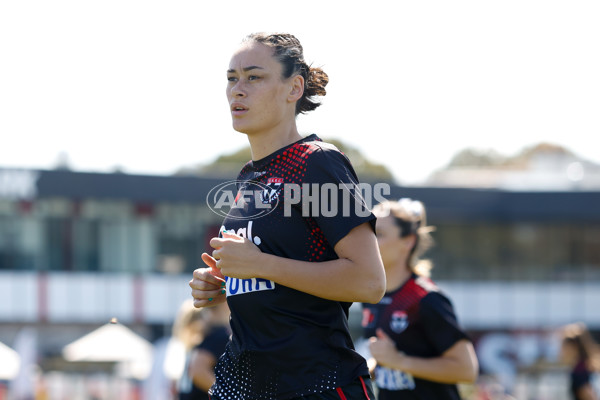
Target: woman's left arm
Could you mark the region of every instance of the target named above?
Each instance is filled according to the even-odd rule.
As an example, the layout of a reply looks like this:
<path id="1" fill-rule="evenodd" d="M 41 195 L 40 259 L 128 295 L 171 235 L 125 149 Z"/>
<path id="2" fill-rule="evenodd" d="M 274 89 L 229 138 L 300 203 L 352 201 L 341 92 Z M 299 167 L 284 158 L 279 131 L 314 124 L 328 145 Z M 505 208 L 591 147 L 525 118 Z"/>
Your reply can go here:
<path id="1" fill-rule="evenodd" d="M 279 284 L 316 296 L 335 301 L 377 303 L 385 294 L 385 274 L 375 235 L 369 223 L 365 222 L 355 227 L 335 245 L 334 249 L 339 259 L 321 262 L 309 262 L 290 259 L 261 252 L 250 240 L 225 232 L 222 238 L 213 238 L 209 243 L 214 249 L 213 256 L 217 261 L 217 266 L 225 276 L 244 279 L 249 278 L 259 278 L 271 280 Z"/>
<path id="2" fill-rule="evenodd" d="M 203 349 L 197 349 L 193 351 L 191 361 L 190 360 L 189 373 L 195 386 L 196 386 L 205 392 L 209 392 L 208 391 L 215 381 L 214 368 L 218 359 L 210 352 Z"/>
<path id="3" fill-rule="evenodd" d="M 582 386 L 578 389 L 577 390 L 577 398 L 583 400 L 598 400 L 598 397 L 597 397 L 593 388 L 590 383 L 589 383 Z"/>
<path id="4" fill-rule="evenodd" d="M 397 350 L 393 341 L 383 331 L 377 330 L 377 338 L 371 338 L 370 347 L 371 353 L 379 365 L 394 369 L 400 370 L 422 379 L 443 383 L 453 384 L 461 382 L 471 383 L 475 381 L 478 375 L 478 361 L 472 343 L 465 338 L 458 341 L 438 357 L 428 358 L 409 356 Z"/>

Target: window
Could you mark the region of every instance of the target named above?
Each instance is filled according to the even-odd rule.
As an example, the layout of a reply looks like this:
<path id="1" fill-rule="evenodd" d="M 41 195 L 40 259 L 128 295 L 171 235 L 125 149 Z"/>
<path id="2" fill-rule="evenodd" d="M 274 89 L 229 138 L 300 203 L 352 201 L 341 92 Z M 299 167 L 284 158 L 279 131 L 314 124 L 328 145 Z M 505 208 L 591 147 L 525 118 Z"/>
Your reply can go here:
<path id="1" fill-rule="evenodd" d="M 494 223 L 440 224 L 433 235 L 437 245 L 428 253 L 434 264 L 433 275 L 436 279 L 461 280 L 551 280 L 574 279 L 600 278 L 600 226 L 591 224 L 582 227 L 578 224 L 556 223 Z"/>

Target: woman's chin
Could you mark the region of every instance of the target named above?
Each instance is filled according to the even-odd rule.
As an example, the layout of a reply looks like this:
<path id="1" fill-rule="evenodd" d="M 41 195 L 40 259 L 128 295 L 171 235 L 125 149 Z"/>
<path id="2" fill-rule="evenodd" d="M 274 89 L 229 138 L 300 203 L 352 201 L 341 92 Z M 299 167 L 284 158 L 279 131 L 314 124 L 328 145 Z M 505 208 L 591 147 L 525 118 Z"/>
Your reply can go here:
<path id="1" fill-rule="evenodd" d="M 238 132 L 241 133 L 246 134 L 246 135 L 250 134 L 251 130 L 249 127 L 242 124 L 236 124 L 235 121 L 232 125 L 233 129 Z"/>

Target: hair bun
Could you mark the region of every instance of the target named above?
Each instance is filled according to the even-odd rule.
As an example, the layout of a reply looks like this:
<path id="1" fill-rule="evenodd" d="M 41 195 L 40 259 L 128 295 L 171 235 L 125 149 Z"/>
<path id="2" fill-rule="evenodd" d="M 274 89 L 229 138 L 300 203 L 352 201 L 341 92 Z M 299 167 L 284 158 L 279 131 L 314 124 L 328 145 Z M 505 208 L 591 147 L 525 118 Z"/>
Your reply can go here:
<path id="1" fill-rule="evenodd" d="M 320 68 L 316 67 L 310 67 L 308 77 L 306 84 L 307 96 L 314 96 L 316 95 L 321 96 L 325 96 L 326 94 L 325 86 L 329 83 L 329 79 L 328 75 Z"/>

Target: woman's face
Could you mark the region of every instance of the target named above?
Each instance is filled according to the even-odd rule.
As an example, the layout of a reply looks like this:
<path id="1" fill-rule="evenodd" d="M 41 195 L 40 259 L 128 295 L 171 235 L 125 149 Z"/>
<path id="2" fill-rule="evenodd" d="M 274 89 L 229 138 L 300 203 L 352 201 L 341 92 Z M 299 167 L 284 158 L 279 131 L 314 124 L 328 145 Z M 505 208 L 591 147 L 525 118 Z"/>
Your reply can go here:
<path id="1" fill-rule="evenodd" d="M 400 229 L 395 222 L 394 218 L 390 215 L 383 217 L 378 217 L 376 225 L 376 234 L 379 248 L 383 263 L 386 269 L 395 266 L 400 261 L 405 260 L 408 255 L 412 241 L 412 236 L 408 236 L 404 238 L 400 237 Z"/>
<path id="2" fill-rule="evenodd" d="M 290 101 L 289 96 L 292 87 L 291 82 L 292 78 L 282 80 L 282 66 L 279 61 L 274 58 L 272 49 L 262 44 L 254 42 L 248 42 L 236 51 L 231 59 L 227 73 L 228 82 L 226 91 L 232 117 L 233 128 L 237 131 L 248 134 L 268 131 L 276 129 L 295 117 L 294 111 L 295 103 Z"/>
<path id="3" fill-rule="evenodd" d="M 573 365 L 577 362 L 578 354 L 576 347 L 573 343 L 569 342 L 563 341 L 561 345 L 560 354 L 560 360 L 565 364 L 569 365 Z"/>

